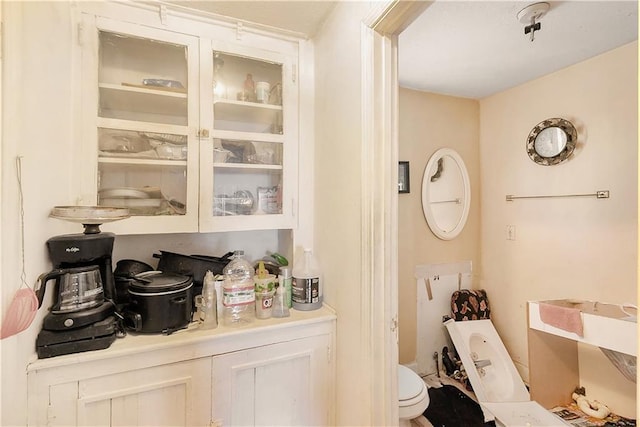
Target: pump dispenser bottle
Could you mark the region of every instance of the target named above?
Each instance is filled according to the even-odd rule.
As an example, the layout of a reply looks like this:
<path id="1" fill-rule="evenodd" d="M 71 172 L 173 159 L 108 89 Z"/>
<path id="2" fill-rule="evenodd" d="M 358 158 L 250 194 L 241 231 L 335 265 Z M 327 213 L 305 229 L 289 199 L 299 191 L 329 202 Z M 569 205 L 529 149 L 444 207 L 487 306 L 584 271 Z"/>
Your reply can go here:
<path id="1" fill-rule="evenodd" d="M 309 248 L 305 248 L 303 257 L 295 263 L 292 273 L 292 305 L 294 309 L 305 311 L 315 310 L 322 307 L 322 282 L 320 269 Z"/>

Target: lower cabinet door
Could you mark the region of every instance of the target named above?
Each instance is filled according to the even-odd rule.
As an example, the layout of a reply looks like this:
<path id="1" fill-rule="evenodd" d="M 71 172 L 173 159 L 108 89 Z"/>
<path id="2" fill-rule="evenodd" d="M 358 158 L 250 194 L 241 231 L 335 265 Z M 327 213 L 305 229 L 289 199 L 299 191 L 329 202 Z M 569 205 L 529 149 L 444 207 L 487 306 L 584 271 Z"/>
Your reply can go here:
<path id="1" fill-rule="evenodd" d="M 77 425 L 88 426 L 209 426 L 211 409 L 211 357 L 131 371 L 80 381 L 78 385 L 77 416 Z"/>
<path id="2" fill-rule="evenodd" d="M 331 385 L 333 381 L 331 374 L 331 342 L 328 334 L 250 349 L 213 357 L 213 400 L 212 424 L 218 426 L 283 426 L 330 425 L 331 403 Z"/>

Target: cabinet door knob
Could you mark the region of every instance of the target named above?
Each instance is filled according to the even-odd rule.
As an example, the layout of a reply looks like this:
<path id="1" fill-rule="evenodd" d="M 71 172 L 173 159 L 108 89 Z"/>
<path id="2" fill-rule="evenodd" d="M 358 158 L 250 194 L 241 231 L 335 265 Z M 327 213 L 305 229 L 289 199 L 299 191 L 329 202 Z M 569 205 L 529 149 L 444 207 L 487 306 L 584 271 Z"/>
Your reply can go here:
<path id="1" fill-rule="evenodd" d="M 209 136 L 209 130 L 207 129 L 200 129 L 197 136 L 200 137 L 208 138 Z"/>

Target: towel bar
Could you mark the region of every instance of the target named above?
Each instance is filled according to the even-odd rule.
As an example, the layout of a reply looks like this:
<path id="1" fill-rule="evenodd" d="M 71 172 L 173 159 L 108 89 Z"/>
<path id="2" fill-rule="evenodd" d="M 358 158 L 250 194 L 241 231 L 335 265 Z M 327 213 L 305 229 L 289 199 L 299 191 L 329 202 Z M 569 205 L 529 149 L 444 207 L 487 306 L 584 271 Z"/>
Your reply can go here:
<path id="1" fill-rule="evenodd" d="M 437 201 L 432 201 L 428 203 L 432 204 L 436 204 L 451 203 L 459 204 L 461 203 L 461 199 L 459 198 L 454 198 L 456 199 Z"/>
<path id="2" fill-rule="evenodd" d="M 609 190 L 601 190 L 594 193 L 584 194 L 578 194 L 556 195 L 542 195 L 526 196 L 522 196 L 506 195 L 506 201 L 512 201 L 516 199 L 531 199 L 554 198 L 558 198 L 581 197 L 594 197 L 600 199 L 610 198 Z"/>

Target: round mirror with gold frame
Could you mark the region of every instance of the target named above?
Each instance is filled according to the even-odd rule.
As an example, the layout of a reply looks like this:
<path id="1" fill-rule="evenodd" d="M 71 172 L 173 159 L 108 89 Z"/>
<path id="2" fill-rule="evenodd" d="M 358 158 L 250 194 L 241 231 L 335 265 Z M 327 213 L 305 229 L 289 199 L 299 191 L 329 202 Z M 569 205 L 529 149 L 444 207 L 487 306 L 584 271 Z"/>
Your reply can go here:
<path id="1" fill-rule="evenodd" d="M 526 149 L 529 156 L 535 163 L 546 166 L 558 164 L 568 159 L 574 151 L 577 141 L 577 132 L 572 123 L 567 120 L 560 118 L 551 118 L 538 123 L 532 130 L 527 139 Z"/>

